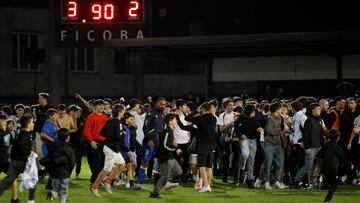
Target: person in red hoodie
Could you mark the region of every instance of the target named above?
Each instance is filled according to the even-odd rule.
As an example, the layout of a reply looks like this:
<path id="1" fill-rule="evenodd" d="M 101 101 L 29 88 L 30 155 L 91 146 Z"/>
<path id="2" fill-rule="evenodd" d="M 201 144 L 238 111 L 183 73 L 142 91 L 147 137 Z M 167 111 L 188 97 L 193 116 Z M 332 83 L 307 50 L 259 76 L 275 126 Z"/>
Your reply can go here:
<path id="1" fill-rule="evenodd" d="M 92 174 L 89 182 L 94 183 L 100 171 L 102 170 L 104 162 L 103 146 L 104 146 L 105 137 L 100 134 L 100 132 L 103 127 L 109 119 L 103 112 L 104 108 L 104 104 L 102 100 L 95 100 L 94 105 L 95 111 L 86 118 L 84 130 L 84 135 L 87 141 L 88 141 L 87 146 L 87 153 L 88 151 L 87 157 L 89 166 Z"/>

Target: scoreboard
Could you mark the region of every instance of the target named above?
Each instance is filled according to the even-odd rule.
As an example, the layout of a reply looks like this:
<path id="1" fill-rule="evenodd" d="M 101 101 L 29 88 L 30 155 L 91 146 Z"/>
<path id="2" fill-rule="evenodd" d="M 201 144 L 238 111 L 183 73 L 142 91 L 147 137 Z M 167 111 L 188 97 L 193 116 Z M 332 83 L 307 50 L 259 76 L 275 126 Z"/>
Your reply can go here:
<path id="1" fill-rule="evenodd" d="M 150 9 L 151 5 L 150 0 L 57 0 L 55 11 L 55 25 L 56 45 L 60 47 L 102 47 L 104 40 L 115 39 L 121 39 L 125 40 L 131 38 L 141 39 L 146 37 L 150 37 L 151 16 Z"/>

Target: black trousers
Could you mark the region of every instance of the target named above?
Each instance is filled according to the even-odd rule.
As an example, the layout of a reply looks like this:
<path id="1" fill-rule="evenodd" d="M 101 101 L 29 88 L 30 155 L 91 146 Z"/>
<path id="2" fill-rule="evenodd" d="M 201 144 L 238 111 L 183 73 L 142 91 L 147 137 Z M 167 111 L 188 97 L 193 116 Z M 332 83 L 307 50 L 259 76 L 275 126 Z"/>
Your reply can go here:
<path id="1" fill-rule="evenodd" d="M 292 145 L 291 151 L 290 154 L 288 166 L 289 166 L 289 170 L 291 177 L 292 181 L 294 181 L 295 177 L 300 169 L 304 166 L 305 154 L 304 149 L 300 148 L 299 145 Z"/>
<path id="2" fill-rule="evenodd" d="M 176 159 L 181 167 L 182 169 L 182 175 L 186 174 L 188 170 L 189 164 L 189 160 L 188 145 L 187 143 L 185 144 L 178 144 L 178 148 L 180 148 L 182 152 L 178 156 L 176 153 Z"/>
<path id="3" fill-rule="evenodd" d="M 13 160 L 10 162 L 9 169 L 7 176 L 1 181 L 0 186 L 0 196 L 2 196 L 5 190 L 9 188 L 13 183 L 20 173 L 23 173 L 24 169 L 25 171 L 26 161 L 14 160 Z M 34 200 L 35 198 L 35 194 L 36 186 L 34 189 L 30 189 L 29 191 L 29 195 L 28 200 Z"/>
<path id="4" fill-rule="evenodd" d="M 231 148 L 231 143 L 225 143 L 225 145 L 223 149 L 222 160 L 222 166 L 223 178 L 223 182 L 227 182 L 228 178 L 229 166 L 230 162 Z"/>
<path id="5" fill-rule="evenodd" d="M 240 164 L 241 150 L 239 149 L 235 150 L 233 150 L 233 168 L 234 182 L 239 182 L 240 177 L 240 173 L 241 169 L 240 168 Z"/>
<path id="6" fill-rule="evenodd" d="M 325 202 L 331 201 L 332 198 L 337 188 L 337 180 L 335 175 L 325 175 L 325 180 L 329 187 L 329 189 L 324 201 Z"/>
<path id="7" fill-rule="evenodd" d="M 93 183 L 95 182 L 99 173 L 100 173 L 104 166 L 104 161 L 105 159 L 103 151 L 104 143 L 102 142 L 96 141 L 97 143 L 97 149 L 94 149 L 92 148 L 90 143 L 88 141 L 87 146 L 87 158 L 90 169 L 92 174 L 91 177 L 90 182 Z"/>
<path id="8" fill-rule="evenodd" d="M 83 141 L 77 141 L 75 142 L 76 141 L 72 142 L 74 150 L 76 163 L 76 168 L 75 170 L 76 174 L 80 174 L 81 170 L 81 166 L 82 160 L 83 151 L 85 150 L 85 145 Z"/>

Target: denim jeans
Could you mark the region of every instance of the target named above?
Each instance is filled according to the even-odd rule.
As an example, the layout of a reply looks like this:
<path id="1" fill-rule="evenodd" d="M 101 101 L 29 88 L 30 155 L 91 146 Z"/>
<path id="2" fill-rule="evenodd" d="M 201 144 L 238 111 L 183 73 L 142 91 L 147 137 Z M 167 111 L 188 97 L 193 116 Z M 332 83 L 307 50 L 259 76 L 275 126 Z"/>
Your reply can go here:
<path id="1" fill-rule="evenodd" d="M 269 181 L 269 176 L 272 164 L 274 161 L 274 170 L 275 174 L 274 175 L 275 181 L 280 181 L 280 177 L 282 172 L 284 160 L 284 151 L 281 145 L 282 144 L 274 144 L 269 142 L 265 142 L 264 151 L 265 156 L 264 167 L 265 167 L 264 174 L 264 181 L 267 182 Z"/>
<path id="2" fill-rule="evenodd" d="M 315 157 L 319 151 L 321 149 L 319 148 L 311 148 L 311 153 L 309 155 L 305 155 L 305 164 L 298 172 L 295 178 L 295 180 L 296 182 L 301 181 L 301 180 L 305 174 L 307 174 L 313 167 Z"/>
<path id="3" fill-rule="evenodd" d="M 240 169 L 243 170 L 246 168 L 247 179 L 251 180 L 254 179 L 253 172 L 254 171 L 255 157 L 257 149 L 257 140 L 255 139 L 246 139 L 240 141 L 241 152 L 240 161 Z"/>

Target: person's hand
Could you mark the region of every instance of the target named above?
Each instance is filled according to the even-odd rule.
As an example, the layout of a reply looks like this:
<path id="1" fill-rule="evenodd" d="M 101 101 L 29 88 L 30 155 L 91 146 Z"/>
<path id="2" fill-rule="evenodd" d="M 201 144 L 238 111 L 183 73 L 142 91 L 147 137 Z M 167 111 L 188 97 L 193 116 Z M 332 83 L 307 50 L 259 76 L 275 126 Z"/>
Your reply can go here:
<path id="1" fill-rule="evenodd" d="M 350 142 L 347 146 L 347 149 L 350 150 L 351 150 L 352 146 L 352 144 Z"/>
<path id="2" fill-rule="evenodd" d="M 299 143 L 299 146 L 302 150 L 304 147 L 303 143 Z"/>
<path id="3" fill-rule="evenodd" d="M 97 148 L 97 143 L 94 141 L 92 141 L 90 142 L 92 149 L 96 150 Z"/>
<path id="4" fill-rule="evenodd" d="M 306 155 L 310 155 L 311 153 L 311 148 L 307 149 L 306 148 L 305 153 Z"/>
<path id="5" fill-rule="evenodd" d="M 177 155 L 179 155 L 183 152 L 182 151 L 181 149 L 177 149 L 176 152 Z"/>
<path id="6" fill-rule="evenodd" d="M 353 131 L 354 131 L 355 134 L 359 134 L 360 132 L 360 127 L 355 127 Z"/>
<path id="7" fill-rule="evenodd" d="M 133 153 L 134 152 L 130 151 L 127 153 L 129 158 L 132 158 L 133 157 Z"/>
<path id="8" fill-rule="evenodd" d="M 154 147 L 154 142 L 151 140 L 148 141 L 148 146 L 150 147 Z"/>
<path id="9" fill-rule="evenodd" d="M 259 132 L 263 131 L 264 129 L 260 127 L 259 128 L 258 127 L 256 131 Z"/>
<path id="10" fill-rule="evenodd" d="M 34 155 L 34 150 L 33 152 L 32 150 L 29 156 L 29 157 L 33 157 Z"/>
<path id="11" fill-rule="evenodd" d="M 244 140 L 247 139 L 246 134 L 245 136 L 244 134 L 240 136 L 240 140 Z"/>
<path id="12" fill-rule="evenodd" d="M 78 99 L 82 96 L 78 93 L 76 92 L 75 92 L 74 91 L 75 98 Z"/>

